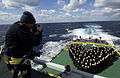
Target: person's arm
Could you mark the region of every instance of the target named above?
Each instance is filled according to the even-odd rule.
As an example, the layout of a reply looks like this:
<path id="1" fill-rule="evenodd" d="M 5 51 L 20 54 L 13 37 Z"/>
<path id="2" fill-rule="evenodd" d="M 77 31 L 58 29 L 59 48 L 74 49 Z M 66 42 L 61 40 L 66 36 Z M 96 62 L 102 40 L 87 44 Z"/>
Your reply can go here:
<path id="1" fill-rule="evenodd" d="M 11 56 L 14 51 L 16 51 L 17 47 L 17 37 L 16 30 L 17 30 L 13 24 L 7 31 L 5 37 L 5 49 L 6 53 L 5 51 L 6 54 Z"/>
<path id="2" fill-rule="evenodd" d="M 42 41 L 42 34 L 43 30 L 41 25 L 37 24 L 36 23 L 33 30 L 34 40 L 35 46 L 39 45 Z"/>

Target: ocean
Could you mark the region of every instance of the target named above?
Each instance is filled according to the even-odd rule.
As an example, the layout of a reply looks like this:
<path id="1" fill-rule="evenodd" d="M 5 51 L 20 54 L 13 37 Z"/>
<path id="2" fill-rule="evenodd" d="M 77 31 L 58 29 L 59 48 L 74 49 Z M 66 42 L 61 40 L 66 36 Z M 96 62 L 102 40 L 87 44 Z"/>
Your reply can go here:
<path id="1" fill-rule="evenodd" d="M 43 28 L 43 48 L 44 52 L 47 52 L 52 50 L 52 52 L 57 45 L 60 51 L 61 47 L 62 47 L 63 49 L 62 44 L 63 46 L 67 40 L 70 40 L 68 39 L 72 37 L 71 36 L 75 35 L 80 36 L 84 38 L 85 37 L 89 37 L 93 35 L 100 36 L 103 38 L 108 39 L 112 39 L 116 44 L 120 44 L 120 21 L 102 21 L 98 22 L 75 22 L 59 23 L 40 23 Z M 0 25 L 0 44 L 2 44 L 3 43 L 5 38 L 5 34 L 7 30 L 10 26 L 11 25 Z M 62 46 L 60 46 L 59 45 L 61 45 Z"/>

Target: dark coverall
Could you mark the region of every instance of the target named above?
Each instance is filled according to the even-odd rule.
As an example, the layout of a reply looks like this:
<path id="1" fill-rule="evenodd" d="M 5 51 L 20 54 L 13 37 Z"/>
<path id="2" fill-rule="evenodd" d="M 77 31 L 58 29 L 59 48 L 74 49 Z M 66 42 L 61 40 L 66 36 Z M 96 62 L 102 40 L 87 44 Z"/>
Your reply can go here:
<path id="1" fill-rule="evenodd" d="M 6 33 L 5 42 L 5 52 L 4 52 L 6 56 L 12 57 L 15 58 L 23 58 L 23 56 L 28 55 L 30 56 L 28 57 L 33 59 L 34 58 L 33 53 L 34 55 L 33 50 L 33 46 L 36 45 L 37 40 L 41 40 L 40 36 L 41 37 L 43 37 L 39 35 L 41 34 L 35 36 L 33 32 L 25 26 L 22 24 L 21 26 L 20 22 L 17 22 L 12 25 L 10 27 Z M 14 68 L 16 68 L 16 70 L 24 70 L 24 69 L 28 71 L 28 72 L 25 78 L 31 78 L 30 69 L 31 71 L 31 65 L 29 64 L 30 65 L 22 64 L 18 64 L 16 65 L 14 64 L 9 66 L 8 64 L 8 68 L 12 69 L 11 68 L 11 67 Z M 13 78 L 16 78 L 15 74 L 14 76 L 13 74 Z"/>

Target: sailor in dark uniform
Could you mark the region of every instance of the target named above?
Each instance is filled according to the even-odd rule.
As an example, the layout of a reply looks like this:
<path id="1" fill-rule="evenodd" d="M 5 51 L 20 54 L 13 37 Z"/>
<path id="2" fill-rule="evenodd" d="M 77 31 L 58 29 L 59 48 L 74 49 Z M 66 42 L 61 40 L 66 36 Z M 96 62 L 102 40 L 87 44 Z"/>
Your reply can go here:
<path id="1" fill-rule="evenodd" d="M 34 59 L 35 52 L 33 50 L 34 45 L 38 45 L 36 43 L 38 39 L 39 38 L 43 37 L 41 36 L 36 35 L 39 34 L 40 31 L 42 33 L 41 29 L 39 32 L 39 28 L 35 28 L 37 27 L 36 25 L 35 22 L 36 24 L 36 21 L 33 15 L 31 15 L 33 14 L 27 11 L 25 11 L 20 19 L 20 21 L 16 22 L 10 26 L 10 27 L 6 33 L 5 42 L 5 48 L 4 52 L 5 56 L 6 56 L 10 58 L 7 60 L 8 69 L 10 66 L 12 69 L 13 71 L 14 69 L 13 78 L 17 78 L 18 74 L 18 71 L 25 70 L 27 70 L 27 74 L 26 74 L 25 78 L 31 78 L 31 73 L 30 75 L 31 67 L 30 63 L 28 64 L 21 64 L 23 63 L 23 59 L 26 55 L 28 57 L 26 58 L 33 59 Z M 38 40 L 41 41 L 41 40 L 42 39 Z M 36 27 L 33 27 L 35 26 L 36 26 Z"/>

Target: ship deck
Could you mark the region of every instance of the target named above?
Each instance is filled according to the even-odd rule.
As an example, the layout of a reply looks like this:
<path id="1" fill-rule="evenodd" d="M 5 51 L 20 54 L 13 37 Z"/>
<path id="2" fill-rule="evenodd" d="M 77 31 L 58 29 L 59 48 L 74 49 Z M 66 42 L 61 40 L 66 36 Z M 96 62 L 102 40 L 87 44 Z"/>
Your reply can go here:
<path id="1" fill-rule="evenodd" d="M 98 75 L 109 78 L 120 78 L 120 58 L 118 59 L 117 60 L 113 62 L 114 63 L 100 72 L 96 74 Z M 72 69 L 77 70 L 77 69 L 72 62 L 71 58 L 70 58 L 68 50 L 65 48 L 61 50 L 61 51 L 51 62 L 62 65 L 66 66 L 64 65 L 70 65 Z M 10 73 L 7 69 L 6 65 L 1 61 L 0 64 L 0 78 L 12 78 Z M 32 78 L 44 78 L 42 77 L 47 78 L 46 76 L 41 73 L 34 70 L 32 70 Z M 43 71 L 46 71 L 51 74 L 58 75 L 61 73 L 58 71 L 56 71 L 46 67 L 46 68 L 43 69 Z"/>
<path id="2" fill-rule="evenodd" d="M 120 78 L 120 59 L 119 59 L 115 61 L 115 63 L 114 61 L 112 65 L 106 68 L 102 71 L 96 74 L 98 75 L 109 78 Z M 52 60 L 52 62 L 63 65 L 70 65 L 72 69 L 76 69 L 72 62 L 72 61 L 69 56 L 69 54 L 65 48 L 60 54 L 56 56 L 56 58 Z M 56 73 L 57 72 L 51 71 L 52 72 Z"/>

